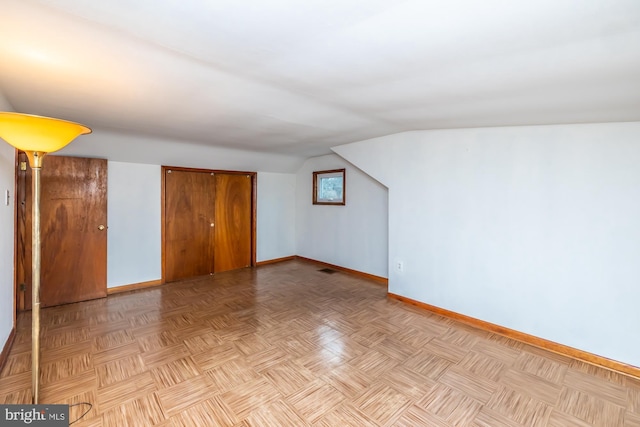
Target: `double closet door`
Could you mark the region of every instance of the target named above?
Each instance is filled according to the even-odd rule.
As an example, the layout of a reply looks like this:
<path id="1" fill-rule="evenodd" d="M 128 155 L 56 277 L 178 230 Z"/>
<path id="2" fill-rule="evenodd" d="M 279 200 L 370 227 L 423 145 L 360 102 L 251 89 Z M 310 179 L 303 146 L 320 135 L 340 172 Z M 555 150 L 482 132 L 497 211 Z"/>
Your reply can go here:
<path id="1" fill-rule="evenodd" d="M 163 167 L 164 193 L 164 275 L 167 282 L 232 270 L 251 266 L 255 260 L 254 237 L 254 189 L 255 173 L 243 172 L 210 171 L 191 169 Z"/>

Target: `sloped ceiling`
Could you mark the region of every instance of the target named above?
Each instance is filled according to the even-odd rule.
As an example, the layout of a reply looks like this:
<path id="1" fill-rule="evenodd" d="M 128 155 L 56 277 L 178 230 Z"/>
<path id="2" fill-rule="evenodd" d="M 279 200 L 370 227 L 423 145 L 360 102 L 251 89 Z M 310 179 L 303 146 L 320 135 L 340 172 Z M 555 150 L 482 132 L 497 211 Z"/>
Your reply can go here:
<path id="1" fill-rule="evenodd" d="M 0 15 L 0 90 L 16 111 L 72 119 L 94 128 L 146 138 L 164 138 L 197 144 L 307 157 L 329 153 L 332 146 L 410 130 L 425 129 L 622 121 L 640 121 L 640 2 L 636 0 L 303 0 L 120 0 L 98 1 L 70 0 L 3 0 Z"/>

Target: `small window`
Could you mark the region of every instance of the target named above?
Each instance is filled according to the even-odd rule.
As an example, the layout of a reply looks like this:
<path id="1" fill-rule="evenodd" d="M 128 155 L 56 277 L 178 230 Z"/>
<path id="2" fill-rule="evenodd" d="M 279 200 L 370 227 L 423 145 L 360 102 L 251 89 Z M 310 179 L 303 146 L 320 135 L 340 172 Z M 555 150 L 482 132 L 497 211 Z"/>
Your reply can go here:
<path id="1" fill-rule="evenodd" d="M 313 204 L 322 205 L 345 205 L 345 169 L 337 169 L 335 170 L 317 171 L 313 173 Z"/>

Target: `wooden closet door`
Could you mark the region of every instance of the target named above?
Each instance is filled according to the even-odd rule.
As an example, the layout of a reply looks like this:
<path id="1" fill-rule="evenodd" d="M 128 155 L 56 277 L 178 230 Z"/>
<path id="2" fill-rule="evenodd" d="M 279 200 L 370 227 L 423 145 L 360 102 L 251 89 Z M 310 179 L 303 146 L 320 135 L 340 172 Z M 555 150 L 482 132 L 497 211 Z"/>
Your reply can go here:
<path id="1" fill-rule="evenodd" d="M 41 306 L 45 307 L 82 301 L 106 296 L 107 264 L 107 160 L 101 159 L 79 158 L 47 155 L 44 159 L 41 175 Z M 32 174 L 28 165 L 25 171 L 20 170 L 18 179 L 19 193 L 23 202 L 19 205 L 18 236 L 18 281 L 26 284 L 24 298 L 19 298 L 20 303 L 24 303 L 24 308 L 31 308 L 31 274 Z M 19 161 L 26 161 L 26 156 L 21 152 Z"/>
<path id="2" fill-rule="evenodd" d="M 214 173 L 206 172 L 164 169 L 165 191 L 165 278 L 168 282 L 182 279 L 210 274 L 214 272 L 214 241 L 213 236 L 214 232 L 215 178 Z"/>
<path id="3" fill-rule="evenodd" d="M 215 245 L 216 251 L 214 259 L 214 272 L 221 272 L 250 266 L 252 258 L 252 180 L 251 175 L 216 173 L 215 178 L 216 184 L 215 223 Z"/>

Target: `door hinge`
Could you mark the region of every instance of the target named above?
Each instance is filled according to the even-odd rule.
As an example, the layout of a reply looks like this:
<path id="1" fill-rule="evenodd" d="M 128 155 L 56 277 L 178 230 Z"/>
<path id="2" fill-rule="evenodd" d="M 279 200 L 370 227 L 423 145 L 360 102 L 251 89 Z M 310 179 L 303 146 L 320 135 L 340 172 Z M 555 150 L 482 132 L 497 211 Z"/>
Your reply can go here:
<path id="1" fill-rule="evenodd" d="M 19 286 L 19 291 L 24 292 L 26 291 L 26 285 L 23 283 L 22 282 Z"/>
<path id="2" fill-rule="evenodd" d="M 21 161 L 20 164 L 20 170 L 22 171 L 26 171 L 27 169 L 27 165 L 26 161 Z"/>

